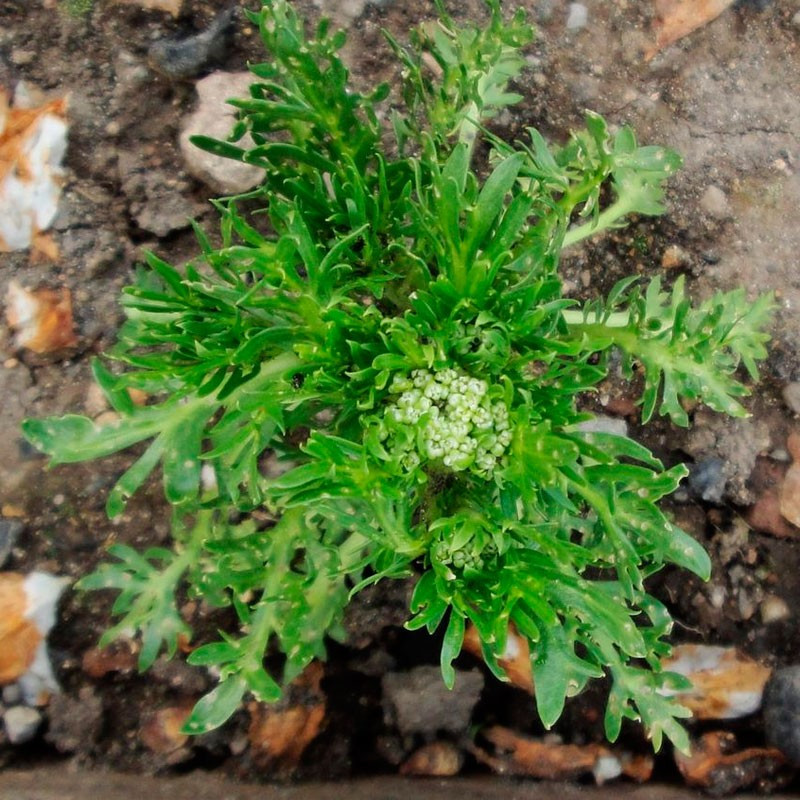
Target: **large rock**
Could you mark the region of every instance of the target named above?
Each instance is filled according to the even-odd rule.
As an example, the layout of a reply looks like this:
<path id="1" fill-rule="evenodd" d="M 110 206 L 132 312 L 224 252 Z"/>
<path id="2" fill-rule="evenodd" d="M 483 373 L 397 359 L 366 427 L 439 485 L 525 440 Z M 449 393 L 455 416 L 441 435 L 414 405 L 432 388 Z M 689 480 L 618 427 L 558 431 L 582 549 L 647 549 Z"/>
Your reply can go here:
<path id="1" fill-rule="evenodd" d="M 179 140 L 187 171 L 223 195 L 237 194 L 249 190 L 259 183 L 263 175 L 262 169 L 203 151 L 191 144 L 190 136 L 202 135 L 224 140 L 229 134 L 234 122 L 235 109 L 225 102 L 229 99 L 249 96 L 249 85 L 256 78 L 249 72 L 228 73 L 224 72 L 215 72 L 196 83 L 199 101 L 196 111 L 184 121 Z M 245 147 L 253 145 L 249 136 L 237 144 Z"/>

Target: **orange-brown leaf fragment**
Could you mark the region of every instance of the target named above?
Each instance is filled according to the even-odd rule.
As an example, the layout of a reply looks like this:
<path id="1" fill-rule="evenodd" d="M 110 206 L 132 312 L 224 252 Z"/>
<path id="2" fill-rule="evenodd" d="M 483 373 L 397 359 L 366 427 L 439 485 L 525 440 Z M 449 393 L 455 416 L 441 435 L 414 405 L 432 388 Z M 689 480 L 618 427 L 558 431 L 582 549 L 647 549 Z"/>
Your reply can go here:
<path id="1" fill-rule="evenodd" d="M 476 746 L 473 751 L 477 758 L 499 774 L 525 776 L 548 780 L 570 780 L 589 774 L 593 776 L 596 783 L 601 784 L 622 775 L 629 777 L 640 782 L 648 780 L 652 772 L 653 760 L 651 756 L 638 756 L 622 751 L 613 750 L 601 744 L 592 743 L 585 745 L 563 744 L 557 741 L 537 739 L 520 734 L 501 726 L 493 726 L 482 732 L 482 736 L 493 748 L 494 754 Z"/>
<path id="2" fill-rule="evenodd" d="M 655 42 L 645 55 L 645 59 L 649 61 L 660 51 L 716 18 L 736 0 L 655 0 L 656 17 L 653 26 L 655 37 Z"/>
<path id="3" fill-rule="evenodd" d="M 533 694 L 534 688 L 530 659 L 529 645 L 525 638 L 516 633 L 512 625 L 509 629 L 504 657 L 498 660 L 499 665 L 505 671 L 510 683 L 515 686 Z M 463 649 L 470 653 L 478 658 L 482 658 L 481 642 L 477 630 L 473 625 L 468 625 L 464 638 Z"/>
<path id="4" fill-rule="evenodd" d="M 755 747 L 738 750 L 735 736 L 729 732 L 714 731 L 705 734 L 692 743 L 691 754 L 687 756 L 675 750 L 675 760 L 684 780 L 691 786 L 703 787 L 716 796 L 726 795 L 748 787 L 765 778 L 773 776 L 786 763 L 782 753 L 776 749 Z"/>
<path id="5" fill-rule="evenodd" d="M 75 335 L 72 309 L 71 294 L 66 287 L 57 291 L 45 288 L 32 291 L 24 288 L 17 281 L 10 281 L 6 301 L 6 316 L 8 324 L 15 332 L 15 342 L 18 347 L 27 349 L 39 354 L 48 353 L 73 346 L 78 342 Z"/>

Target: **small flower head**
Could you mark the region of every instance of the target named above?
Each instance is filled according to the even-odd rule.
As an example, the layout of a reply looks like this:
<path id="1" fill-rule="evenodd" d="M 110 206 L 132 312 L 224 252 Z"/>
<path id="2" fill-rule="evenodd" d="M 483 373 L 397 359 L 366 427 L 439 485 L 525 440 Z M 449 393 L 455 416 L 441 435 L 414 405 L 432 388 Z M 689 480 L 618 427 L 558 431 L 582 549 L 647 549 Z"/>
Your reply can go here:
<path id="1" fill-rule="evenodd" d="M 499 397 L 501 389 L 452 367 L 436 371 L 421 369 L 395 375 L 389 388 L 392 397 L 383 418 L 391 423 L 386 427 L 385 446 L 409 470 L 426 461 L 436 460 L 454 471 L 469 469 L 485 477 L 492 473 L 505 454 L 511 439 L 508 407 Z"/>

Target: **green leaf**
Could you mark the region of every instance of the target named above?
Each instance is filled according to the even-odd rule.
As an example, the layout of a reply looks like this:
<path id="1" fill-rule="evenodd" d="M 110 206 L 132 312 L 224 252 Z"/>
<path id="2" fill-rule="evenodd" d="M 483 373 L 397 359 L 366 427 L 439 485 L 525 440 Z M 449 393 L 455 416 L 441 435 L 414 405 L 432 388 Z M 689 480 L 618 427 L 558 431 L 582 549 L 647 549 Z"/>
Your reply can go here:
<path id="1" fill-rule="evenodd" d="M 237 710 L 248 687 L 246 679 L 237 673 L 223 680 L 213 691 L 204 696 L 197 702 L 182 728 L 182 732 L 191 735 L 198 735 L 214 729 L 225 723 Z"/>
<path id="2" fill-rule="evenodd" d="M 465 620 L 462 614 L 454 608 L 451 611 L 449 621 L 442 644 L 440 659 L 441 670 L 444 682 L 448 689 L 452 689 L 455 682 L 455 672 L 451 662 L 459 655 L 462 647 L 465 631 Z"/>

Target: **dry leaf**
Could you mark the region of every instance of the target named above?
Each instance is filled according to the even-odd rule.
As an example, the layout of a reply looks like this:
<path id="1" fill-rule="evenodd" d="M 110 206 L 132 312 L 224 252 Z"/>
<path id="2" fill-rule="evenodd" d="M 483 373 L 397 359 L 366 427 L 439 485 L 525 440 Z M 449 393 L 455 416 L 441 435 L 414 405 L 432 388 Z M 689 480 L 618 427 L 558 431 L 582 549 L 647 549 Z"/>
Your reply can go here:
<path id="1" fill-rule="evenodd" d="M 56 291 L 50 289 L 28 290 L 15 281 L 11 281 L 8 288 L 6 313 L 8 324 L 16 332 L 15 341 L 17 346 L 42 354 L 73 346 L 78 342 L 75 336 L 70 292 L 66 288 Z"/>
<path id="2" fill-rule="evenodd" d="M 649 61 L 661 50 L 718 17 L 728 6 L 732 5 L 735 0 L 655 0 L 656 18 L 653 27 L 655 35 L 655 44 L 645 53 L 645 60 Z"/>
<path id="3" fill-rule="evenodd" d="M 62 160 L 66 151 L 67 141 L 66 100 L 59 99 L 31 109 L 8 108 L 7 94 L 0 88 L 0 253 L 24 249 L 37 245 L 39 256 L 54 253 L 54 244 L 39 235 L 50 226 L 56 216 L 63 177 Z"/>
<path id="4" fill-rule="evenodd" d="M 745 716 L 754 712 L 760 707 L 764 687 L 770 675 L 771 670 L 739 652 L 736 648 L 715 646 L 683 644 L 675 647 L 670 657 L 661 662 L 665 670 L 676 672 L 689 678 L 693 685 L 690 690 L 675 693 L 679 702 L 689 708 L 696 719 L 730 719 Z"/>

